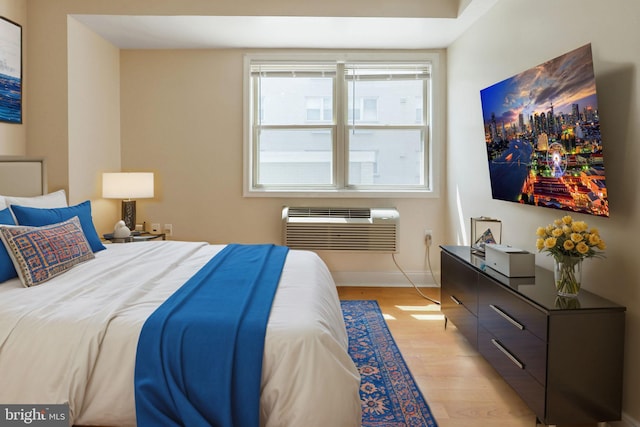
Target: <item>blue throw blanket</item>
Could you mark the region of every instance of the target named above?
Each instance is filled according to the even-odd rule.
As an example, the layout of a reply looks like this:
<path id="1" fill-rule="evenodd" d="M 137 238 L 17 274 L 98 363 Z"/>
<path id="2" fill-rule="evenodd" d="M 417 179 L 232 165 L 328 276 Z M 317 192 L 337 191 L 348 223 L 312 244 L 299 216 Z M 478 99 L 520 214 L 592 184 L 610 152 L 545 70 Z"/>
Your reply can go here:
<path id="1" fill-rule="evenodd" d="M 257 427 L 259 423 L 259 407 L 262 363 L 266 326 L 273 300 L 288 251 L 286 247 L 271 245 L 228 245 L 158 308 L 145 322 L 138 341 L 135 371 L 135 393 L 137 425 L 141 427 L 204 426 L 229 427 Z"/>

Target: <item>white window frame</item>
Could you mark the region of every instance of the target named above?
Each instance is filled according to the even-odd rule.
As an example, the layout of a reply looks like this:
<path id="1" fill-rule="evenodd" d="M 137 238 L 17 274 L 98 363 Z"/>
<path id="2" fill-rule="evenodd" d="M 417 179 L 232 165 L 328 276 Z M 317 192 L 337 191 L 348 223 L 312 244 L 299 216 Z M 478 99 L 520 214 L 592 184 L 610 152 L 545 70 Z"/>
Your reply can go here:
<path id="1" fill-rule="evenodd" d="M 248 197 L 296 197 L 305 198 L 309 197 L 356 198 L 392 198 L 439 197 L 443 171 L 442 166 L 442 155 L 444 143 L 444 92 L 444 78 L 442 74 L 440 62 L 440 52 L 399 52 L 395 53 L 325 52 L 321 53 L 307 52 L 269 52 L 244 54 L 243 99 L 244 118 L 243 122 L 244 144 L 243 167 L 243 196 Z M 394 61 L 415 61 L 430 62 L 431 77 L 428 81 L 428 92 L 425 122 L 428 126 L 425 141 L 424 165 L 425 169 L 425 185 L 418 188 L 377 188 L 365 187 L 297 188 L 258 186 L 254 184 L 256 154 L 254 150 L 251 118 L 252 112 L 251 98 L 252 90 L 250 69 L 252 61 L 332 61 L 340 62 L 369 61 L 375 62 Z M 339 182 L 344 182 L 344 175 L 348 170 L 348 146 L 345 152 L 334 153 L 338 163 L 336 174 Z M 338 148 L 344 150 L 344 141 L 339 141 Z M 337 124 L 342 126 L 341 119 L 337 117 Z M 337 79 L 336 86 L 344 84 Z M 345 138 L 338 132 L 338 139 Z"/>

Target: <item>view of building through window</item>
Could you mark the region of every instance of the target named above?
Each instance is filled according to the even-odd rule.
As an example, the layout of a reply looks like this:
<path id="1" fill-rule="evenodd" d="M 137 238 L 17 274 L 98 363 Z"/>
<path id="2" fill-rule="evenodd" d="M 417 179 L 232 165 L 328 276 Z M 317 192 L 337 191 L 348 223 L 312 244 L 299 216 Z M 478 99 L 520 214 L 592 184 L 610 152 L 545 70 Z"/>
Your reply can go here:
<path id="1" fill-rule="evenodd" d="M 258 177 L 260 185 L 333 185 L 333 142 L 335 129 L 333 117 L 334 77 L 293 77 L 277 75 L 273 77 L 261 77 L 259 86 L 262 116 L 258 138 L 259 149 L 258 156 L 259 166 Z"/>
<path id="2" fill-rule="evenodd" d="M 426 101 L 429 71 L 427 64 L 326 64 L 314 68 L 313 64 L 262 64 L 251 67 L 252 82 L 253 120 L 254 185 L 263 187 L 342 188 L 408 188 L 425 186 L 425 160 L 427 145 Z"/>

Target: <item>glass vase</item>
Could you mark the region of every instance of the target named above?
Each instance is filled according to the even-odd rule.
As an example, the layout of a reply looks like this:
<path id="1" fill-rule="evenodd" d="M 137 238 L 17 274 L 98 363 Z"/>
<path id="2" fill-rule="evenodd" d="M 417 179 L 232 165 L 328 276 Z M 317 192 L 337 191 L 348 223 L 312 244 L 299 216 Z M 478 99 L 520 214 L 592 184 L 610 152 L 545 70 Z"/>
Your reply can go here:
<path id="1" fill-rule="evenodd" d="M 579 292 L 581 284 L 582 268 L 582 257 L 576 257 L 567 256 L 563 257 L 554 258 L 554 278 L 558 296 L 569 297 L 576 297 Z"/>

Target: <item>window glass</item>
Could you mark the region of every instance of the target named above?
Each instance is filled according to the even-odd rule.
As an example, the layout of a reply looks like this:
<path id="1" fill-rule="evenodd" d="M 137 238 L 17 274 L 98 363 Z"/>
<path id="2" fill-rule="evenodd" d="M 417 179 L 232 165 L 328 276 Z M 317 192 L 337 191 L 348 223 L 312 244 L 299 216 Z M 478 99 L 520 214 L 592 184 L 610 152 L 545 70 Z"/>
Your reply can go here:
<path id="1" fill-rule="evenodd" d="M 332 132 L 320 129 L 274 129 L 261 130 L 258 158 L 258 185 L 332 185 L 333 169 Z"/>
<path id="2" fill-rule="evenodd" d="M 297 61 L 277 61 L 261 60 L 249 63 L 251 80 L 249 130 L 251 179 L 250 189 L 275 191 L 314 192 L 327 190 L 338 191 L 425 191 L 430 188 L 427 159 L 430 155 L 428 114 L 430 67 L 429 62 L 389 62 Z"/>
<path id="3" fill-rule="evenodd" d="M 408 129 L 402 129 L 386 130 L 382 129 L 368 130 L 356 129 L 350 133 L 349 166 L 349 182 L 353 185 L 371 185 L 392 186 L 396 185 L 407 186 L 420 185 L 424 183 L 424 147 L 420 130 Z"/>
<path id="4" fill-rule="evenodd" d="M 261 102 L 260 109 L 262 113 L 261 125 L 275 125 L 302 124 L 309 120 L 331 120 L 331 108 L 333 88 L 333 78 L 283 77 L 275 77 L 265 76 L 260 79 L 259 89 Z M 328 105 L 328 118 L 326 116 L 325 104 Z M 318 118 L 310 118 L 314 116 Z"/>

